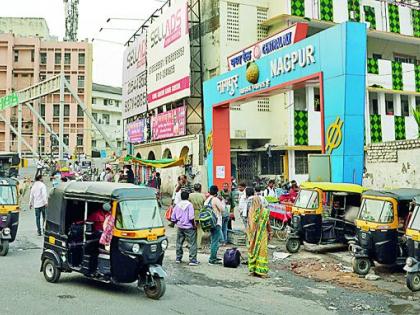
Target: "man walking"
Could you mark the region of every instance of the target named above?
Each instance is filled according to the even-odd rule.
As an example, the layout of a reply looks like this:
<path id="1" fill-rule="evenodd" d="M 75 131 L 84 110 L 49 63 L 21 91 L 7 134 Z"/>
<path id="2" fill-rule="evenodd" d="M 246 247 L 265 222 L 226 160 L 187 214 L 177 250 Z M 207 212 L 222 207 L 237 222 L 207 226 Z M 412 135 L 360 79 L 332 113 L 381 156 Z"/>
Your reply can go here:
<path id="1" fill-rule="evenodd" d="M 39 158 L 36 163 L 36 171 L 35 178 L 40 175 L 42 176 L 42 172 L 44 167 L 44 163 L 40 155 Z"/>
<path id="2" fill-rule="evenodd" d="M 228 183 L 224 183 L 222 187 L 222 192 L 221 190 L 220 194 L 224 201 L 225 205 L 225 212 L 222 219 L 222 226 L 223 242 L 226 246 L 227 242 L 227 231 L 228 229 L 232 230 L 232 220 L 234 220 L 234 210 L 235 204 L 232 192 L 229 189 L 229 185 Z"/>
<path id="3" fill-rule="evenodd" d="M 176 224 L 177 228 L 176 253 L 176 263 L 181 263 L 183 254 L 183 244 L 186 238 L 190 246 L 189 251 L 189 266 L 196 266 L 200 263 L 197 260 L 197 249 L 196 234 L 194 213 L 194 209 L 192 204 L 188 200 L 189 196 L 189 192 L 181 192 L 181 201 L 174 207 L 173 212 L 171 217 L 171 221 Z"/>
<path id="4" fill-rule="evenodd" d="M 197 183 L 194 186 L 194 192 L 189 195 L 189 200 L 192 204 L 194 209 L 195 214 L 195 218 L 197 230 L 197 245 L 198 249 L 202 249 L 202 238 L 204 233 L 201 226 L 199 222 L 198 223 L 199 214 L 203 208 L 204 207 L 205 197 L 202 193 L 202 188 L 201 184 Z"/>
<path id="5" fill-rule="evenodd" d="M 30 199 L 29 203 L 30 209 L 34 208 L 35 210 L 36 223 L 37 227 L 38 236 L 42 236 L 41 221 L 41 214 L 42 216 L 42 226 L 45 221 L 45 210 L 48 204 L 48 197 L 46 185 L 42 182 L 42 175 L 38 175 L 35 179 L 35 182 L 32 187 L 30 193 Z"/>
<path id="6" fill-rule="evenodd" d="M 222 217 L 223 205 L 217 196 L 218 194 L 218 189 L 216 185 L 211 186 L 209 191 L 210 195 L 205 202 L 205 205 L 211 205 L 214 213 L 217 219 L 215 227 L 210 230 L 211 234 L 211 248 L 209 260 L 209 265 L 221 264 L 221 259 L 217 257 L 217 253 L 220 245 L 219 243 L 222 238 L 221 228 L 222 224 Z"/>

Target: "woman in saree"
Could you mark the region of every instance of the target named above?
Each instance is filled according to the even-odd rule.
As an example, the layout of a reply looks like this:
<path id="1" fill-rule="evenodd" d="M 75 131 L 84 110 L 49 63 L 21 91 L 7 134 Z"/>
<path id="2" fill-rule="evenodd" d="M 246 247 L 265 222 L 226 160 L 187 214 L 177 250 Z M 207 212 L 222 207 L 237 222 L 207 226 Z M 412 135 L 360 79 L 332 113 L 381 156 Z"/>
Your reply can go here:
<path id="1" fill-rule="evenodd" d="M 268 277 L 268 242 L 271 238 L 272 233 L 269 218 L 269 210 L 262 206 L 261 199 L 256 195 L 252 200 L 252 204 L 249 210 L 248 217 L 249 220 L 248 225 L 248 238 L 249 242 L 248 253 L 248 268 L 251 275 L 263 277 Z"/>

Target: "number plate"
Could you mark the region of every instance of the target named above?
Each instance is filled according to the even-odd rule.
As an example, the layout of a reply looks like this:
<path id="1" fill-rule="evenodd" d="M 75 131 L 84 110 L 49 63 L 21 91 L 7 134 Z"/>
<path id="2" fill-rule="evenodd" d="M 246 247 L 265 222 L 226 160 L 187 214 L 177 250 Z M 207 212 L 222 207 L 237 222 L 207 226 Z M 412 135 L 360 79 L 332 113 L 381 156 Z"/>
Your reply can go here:
<path id="1" fill-rule="evenodd" d="M 153 234 L 148 236 L 147 235 L 147 240 L 150 241 L 156 241 L 157 239 L 157 235 Z"/>

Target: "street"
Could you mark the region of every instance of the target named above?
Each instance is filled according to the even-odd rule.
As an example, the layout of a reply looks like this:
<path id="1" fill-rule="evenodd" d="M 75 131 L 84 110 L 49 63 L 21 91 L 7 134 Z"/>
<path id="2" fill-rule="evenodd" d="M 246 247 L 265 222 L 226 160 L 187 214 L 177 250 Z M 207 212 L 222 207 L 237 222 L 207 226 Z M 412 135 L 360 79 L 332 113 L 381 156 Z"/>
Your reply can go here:
<path id="1" fill-rule="evenodd" d="M 379 314 L 418 314 L 420 293 L 412 293 L 405 287 L 404 274 L 400 271 L 392 275 L 388 270 L 383 280 L 371 281 L 360 279 L 350 273 L 338 271 L 336 266 L 349 265 L 346 250 L 325 254 L 304 250 L 280 262 L 273 262 L 270 255 L 270 279 L 261 279 L 248 276 L 246 265 L 241 265 L 237 270 L 207 265 L 208 250 L 199 254 L 200 266 L 194 267 L 175 264 L 175 229 L 168 227 L 167 232 L 170 242 L 163 265 L 168 273 L 166 294 L 161 300 L 155 301 L 147 298 L 142 291 L 137 289 L 135 284 L 125 285 L 105 284 L 88 279 L 79 274 L 62 274 L 60 281 L 56 284 L 47 283 L 40 271 L 40 258 L 43 238 L 37 236 L 33 211 L 28 210 L 28 192 L 21 201 L 22 210 L 17 240 L 11 244 L 9 255 L 0 259 L 0 276 L 3 287 L 1 296 L 2 314 L 73 314 L 77 312 L 84 314 L 112 314 L 119 313 L 134 314 L 140 311 L 147 314 L 155 313 L 176 314 L 294 314 L 307 313 L 309 309 L 314 314 L 336 313 L 341 314 Z M 271 247 L 276 251 L 284 252 L 284 244 L 274 240 Z M 241 251 L 245 256 L 246 250 L 241 247 Z M 34 170 L 27 169 L 28 174 Z"/>

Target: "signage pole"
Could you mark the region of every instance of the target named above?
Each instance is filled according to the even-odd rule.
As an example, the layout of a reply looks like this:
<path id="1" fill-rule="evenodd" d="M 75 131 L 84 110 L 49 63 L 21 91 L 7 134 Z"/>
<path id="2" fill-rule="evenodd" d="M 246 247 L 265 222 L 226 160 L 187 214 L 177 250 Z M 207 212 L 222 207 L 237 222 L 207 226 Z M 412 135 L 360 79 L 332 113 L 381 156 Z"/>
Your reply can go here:
<path id="1" fill-rule="evenodd" d="M 62 72 L 60 82 L 60 94 L 59 115 L 59 160 L 63 160 L 64 156 L 64 149 L 63 145 L 64 141 L 64 75 Z"/>
<path id="2" fill-rule="evenodd" d="M 22 141 L 20 140 L 22 137 L 22 104 L 18 104 L 18 127 L 17 131 L 19 135 L 18 139 L 18 143 L 17 148 L 19 157 L 22 158 Z"/>

